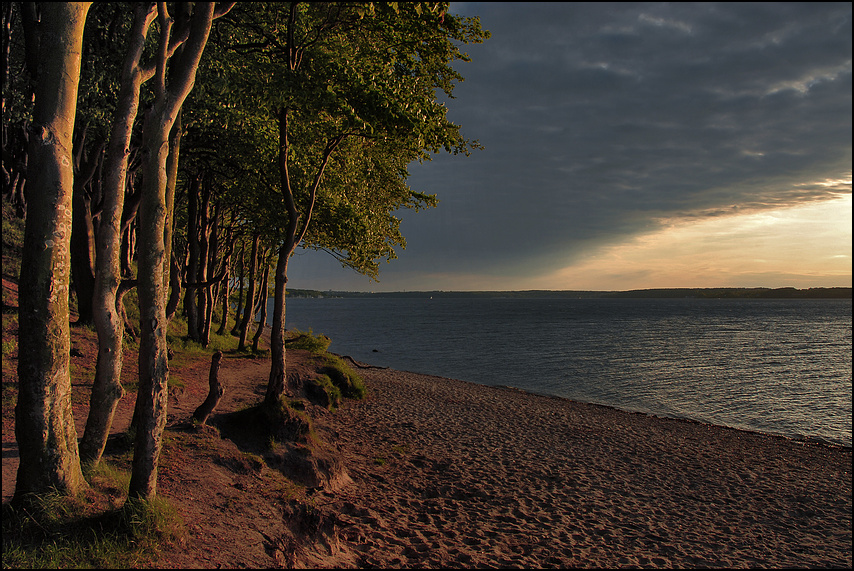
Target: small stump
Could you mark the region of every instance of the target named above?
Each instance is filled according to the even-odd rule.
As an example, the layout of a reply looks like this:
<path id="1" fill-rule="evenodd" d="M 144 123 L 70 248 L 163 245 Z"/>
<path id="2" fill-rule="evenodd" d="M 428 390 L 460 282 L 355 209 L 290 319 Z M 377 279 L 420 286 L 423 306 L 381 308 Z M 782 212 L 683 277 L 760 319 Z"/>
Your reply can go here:
<path id="1" fill-rule="evenodd" d="M 212 412 L 218 404 L 225 392 L 225 388 L 219 383 L 218 374 L 223 354 L 221 351 L 217 351 L 212 357 L 211 367 L 209 377 L 209 392 L 206 399 L 196 410 L 192 417 L 201 424 L 204 425 Z"/>

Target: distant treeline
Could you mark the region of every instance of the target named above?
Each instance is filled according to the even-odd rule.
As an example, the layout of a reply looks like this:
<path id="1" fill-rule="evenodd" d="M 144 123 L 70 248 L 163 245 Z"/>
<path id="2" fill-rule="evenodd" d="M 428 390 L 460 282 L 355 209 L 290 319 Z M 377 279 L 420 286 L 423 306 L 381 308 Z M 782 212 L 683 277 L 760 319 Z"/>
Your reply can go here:
<path id="1" fill-rule="evenodd" d="M 565 291 L 543 290 L 509 291 L 414 291 L 388 292 L 362 292 L 324 291 L 301 289 L 291 289 L 287 291 L 289 297 L 328 298 L 332 297 L 343 298 L 502 298 L 540 298 L 544 299 L 557 298 L 585 299 L 628 298 L 696 298 L 719 299 L 852 299 L 852 288 L 817 288 L 799 289 L 787 287 L 785 288 L 672 288 L 619 291 Z"/>

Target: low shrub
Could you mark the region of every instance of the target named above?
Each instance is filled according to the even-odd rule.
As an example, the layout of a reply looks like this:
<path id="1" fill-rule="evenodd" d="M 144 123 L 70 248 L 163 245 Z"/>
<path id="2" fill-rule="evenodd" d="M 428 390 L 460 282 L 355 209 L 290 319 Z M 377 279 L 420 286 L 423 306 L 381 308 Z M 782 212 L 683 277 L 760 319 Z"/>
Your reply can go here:
<path id="1" fill-rule="evenodd" d="M 366 389 L 364 381 L 357 372 L 340 358 L 329 353 L 326 357 L 326 365 L 323 369 L 322 372 L 329 376 L 332 382 L 340 391 L 344 397 L 352 399 L 362 399 L 366 394 Z"/>
<path id="2" fill-rule="evenodd" d="M 323 335 L 314 336 L 310 328 L 307 333 L 297 330 L 293 330 L 290 338 L 286 340 L 286 348 L 306 350 L 312 353 L 319 354 L 324 354 L 328 349 L 331 339 Z"/>
<path id="3" fill-rule="evenodd" d="M 309 398 L 314 402 L 331 410 L 335 409 L 340 406 L 342 395 L 340 389 L 332 381 L 328 375 L 322 375 L 306 382 L 306 388 Z"/>

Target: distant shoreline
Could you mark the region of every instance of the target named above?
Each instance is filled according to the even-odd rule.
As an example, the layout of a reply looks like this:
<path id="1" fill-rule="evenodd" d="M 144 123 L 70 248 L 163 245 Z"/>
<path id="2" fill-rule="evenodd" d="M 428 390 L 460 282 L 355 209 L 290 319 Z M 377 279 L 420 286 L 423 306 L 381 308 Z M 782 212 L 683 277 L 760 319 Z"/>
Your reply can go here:
<path id="1" fill-rule="evenodd" d="M 512 291 L 417 291 L 379 292 L 324 291 L 305 289 L 287 289 L 288 296 L 294 298 L 451 298 L 526 298 L 555 299 L 673 299 L 682 298 L 705 299 L 852 299 L 852 287 L 842 287 L 797 289 L 792 287 L 781 288 L 667 288 L 615 291 L 532 290 Z"/>

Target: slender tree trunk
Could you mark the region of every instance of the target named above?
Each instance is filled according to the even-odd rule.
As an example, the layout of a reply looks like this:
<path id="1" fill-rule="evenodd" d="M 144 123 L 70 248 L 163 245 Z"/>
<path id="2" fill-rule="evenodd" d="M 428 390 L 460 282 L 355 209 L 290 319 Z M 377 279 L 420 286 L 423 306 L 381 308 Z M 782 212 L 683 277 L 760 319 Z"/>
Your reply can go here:
<path id="1" fill-rule="evenodd" d="M 235 315 L 235 323 L 230 332 L 231 335 L 238 335 L 240 327 L 241 319 L 243 308 L 244 289 L 245 269 L 245 243 L 241 243 L 238 278 L 238 285 L 239 291 L 238 302 Z"/>
<path id="2" fill-rule="evenodd" d="M 225 388 L 219 381 L 218 374 L 223 356 L 222 351 L 217 351 L 212 357 L 211 367 L 209 374 L 209 393 L 205 400 L 194 412 L 193 417 L 201 424 L 205 424 L 209 416 L 218 404 L 225 392 Z"/>
<path id="3" fill-rule="evenodd" d="M 256 332 L 253 339 L 253 352 L 257 352 L 259 341 L 263 333 L 266 324 L 268 292 L 268 281 L 270 270 L 269 260 L 265 263 L 261 288 L 259 293 L 259 297 L 261 301 L 260 318 Z"/>
<path id="4" fill-rule="evenodd" d="M 73 208 L 73 215 L 70 256 L 72 275 L 72 284 L 77 296 L 78 319 L 77 324 L 82 325 L 90 325 L 94 323 L 94 314 L 93 301 L 95 285 L 95 235 L 90 201 L 82 184 L 75 184 L 72 200 Z"/>
<path id="5" fill-rule="evenodd" d="M 219 286 L 219 281 L 215 284 L 210 282 L 214 276 L 216 269 L 216 260 L 218 252 L 218 234 L 220 211 L 220 206 L 218 202 L 215 207 L 212 219 L 208 224 L 207 255 L 207 275 L 205 280 L 207 284 L 204 289 L 205 309 L 201 334 L 203 347 L 207 347 L 210 340 L 210 334 L 215 305 L 214 292 Z"/>
<path id="6" fill-rule="evenodd" d="M 245 307 L 240 326 L 240 333 L 238 351 L 243 351 L 245 348 L 249 327 L 255 315 L 254 311 L 255 307 L 255 291 L 258 253 L 258 249 L 260 238 L 260 233 L 256 232 L 253 236 L 252 248 L 250 258 L 249 281 L 248 288 L 246 296 Z"/>
<path id="7" fill-rule="evenodd" d="M 134 245 L 134 227 L 129 223 L 126 228 L 123 227 L 122 235 L 121 256 L 120 254 L 121 273 L 122 277 L 130 279 L 133 275 L 132 268 L 132 264 Z"/>
<path id="8" fill-rule="evenodd" d="M 169 153 L 166 166 L 167 174 L 166 201 L 166 222 L 164 230 L 164 240 L 165 258 L 167 262 L 171 264 L 172 254 L 172 241 L 174 226 L 174 207 L 178 174 L 178 167 L 181 141 L 183 132 L 182 119 L 182 115 L 179 110 L 178 116 L 172 129 L 170 134 L 169 147 Z M 171 284 L 171 271 L 168 278 Z"/>
<path id="9" fill-rule="evenodd" d="M 287 278 L 287 268 L 289 257 L 292 251 L 289 245 L 285 244 L 279 250 L 275 278 L 273 316 L 271 328 L 271 369 L 264 404 L 268 407 L 277 407 L 281 399 L 286 393 L 285 315 L 285 297 Z"/>
<path id="10" fill-rule="evenodd" d="M 139 286 L 141 340 L 139 352 L 139 388 L 136 409 L 138 422 L 129 492 L 130 497 L 154 498 L 157 492 L 157 474 L 163 431 L 166 424 L 168 368 L 166 336 L 165 292 L 166 286 L 164 271 L 166 265 L 164 239 L 167 213 L 166 194 L 167 181 L 166 164 L 169 151 L 169 135 L 181 106 L 192 88 L 198 64 L 209 34 L 214 13 L 214 3 L 196 3 L 190 24 L 189 36 L 180 55 L 173 64 L 170 85 L 166 87 L 166 70 L 172 21 L 167 12 L 165 2 L 158 2 L 158 9 L 161 39 L 155 82 L 155 101 L 143 128 L 143 142 L 145 155 L 143 200 L 140 205 Z"/>
<path id="11" fill-rule="evenodd" d="M 167 320 L 171 321 L 175 314 L 180 303 L 182 288 L 181 269 L 182 265 L 178 261 L 173 252 L 170 264 L 170 292 L 166 310 L 167 316 Z"/>
<path id="12" fill-rule="evenodd" d="M 15 413 L 20 458 L 14 500 L 21 501 L 29 494 L 40 494 L 54 490 L 74 495 L 87 487 L 82 474 L 71 402 L 69 309 L 68 302 L 70 271 L 69 265 L 73 183 L 72 142 L 81 59 L 84 24 L 91 3 L 58 2 L 42 4 L 42 31 L 38 56 L 40 67 L 29 152 L 31 164 L 28 211 L 20 281 L 19 390 Z"/>
<path id="13" fill-rule="evenodd" d="M 199 215 L 199 200 L 201 192 L 201 175 L 196 175 L 191 181 L 187 193 L 187 247 L 188 251 L 187 274 L 187 282 L 197 282 L 200 264 Z M 187 322 L 187 336 L 190 340 L 199 341 L 197 291 L 195 287 L 188 286 L 185 290 L 184 297 L 184 310 Z"/>
<path id="14" fill-rule="evenodd" d="M 88 158 L 85 150 L 87 127 L 81 135 L 75 137 L 74 167 L 73 216 L 71 242 L 71 269 L 72 287 L 77 295 L 78 325 L 94 325 L 94 299 L 96 263 L 96 232 L 94 216 L 99 209 L 99 186 L 95 176 L 100 170 L 102 155 L 106 142 L 102 142 Z"/>
<path id="15" fill-rule="evenodd" d="M 226 267 L 226 273 L 223 285 L 222 285 L 220 294 L 221 296 L 221 319 L 219 328 L 217 330 L 217 335 L 224 335 L 226 331 L 228 321 L 231 289 L 231 281 L 230 268 Z M 226 265 L 230 262 L 227 258 Z"/>
<path id="16" fill-rule="evenodd" d="M 200 284 L 207 284 L 209 280 L 209 262 L 208 258 L 209 252 L 210 228 L 209 221 L 211 186 L 210 178 L 208 176 L 202 184 L 202 199 L 199 210 L 199 222 L 198 227 L 199 235 L 199 260 L 197 276 L 197 284 L 196 291 L 198 298 L 195 330 L 197 335 L 197 339 L 205 348 L 207 345 L 207 338 L 205 334 L 205 327 L 209 306 L 209 286 Z"/>
<path id="17" fill-rule="evenodd" d="M 138 110 L 140 87 L 145 78 L 139 65 L 147 32 L 156 14 L 153 4 L 138 3 L 135 9 L 134 21 L 123 66 L 121 89 L 105 162 L 104 200 L 98 238 L 98 250 L 93 310 L 99 342 L 99 350 L 86 427 L 80 445 L 81 459 L 94 466 L 99 462 L 108 438 L 117 406 L 124 393 L 121 381 L 123 363 L 122 350 L 125 315 L 119 291 L 121 281 L 122 218 L 124 203 L 131 132 Z"/>
<path id="18" fill-rule="evenodd" d="M 233 238 L 233 230 L 236 213 L 232 211 L 232 216 L 231 223 L 229 227 L 226 240 L 227 246 L 227 251 L 223 261 L 222 268 L 224 276 L 224 280 L 220 289 L 220 293 L 222 306 L 222 312 L 220 326 L 217 332 L 218 335 L 224 335 L 226 331 L 230 306 L 231 280 L 231 262 L 235 247 Z"/>
<path id="19" fill-rule="evenodd" d="M 309 227 L 317 194 L 325 168 L 332 154 L 346 135 L 340 135 L 327 143 L 320 163 L 308 192 L 309 198 L 307 206 L 301 214 L 297 208 L 289 172 L 288 154 L 289 150 L 288 127 L 289 121 L 288 108 L 282 108 L 279 112 L 279 146 L 278 161 L 280 173 L 280 185 L 288 217 L 288 222 L 284 242 L 279 250 L 276 274 L 271 342 L 271 370 L 264 405 L 268 407 L 277 407 L 281 399 L 286 393 L 285 316 L 285 298 L 289 258 L 305 237 Z M 293 3 L 288 28 L 293 29 L 297 11 Z M 295 60 L 291 59 L 291 71 L 295 69 Z"/>

